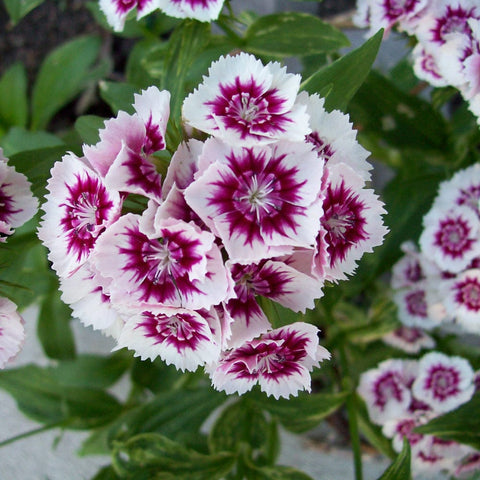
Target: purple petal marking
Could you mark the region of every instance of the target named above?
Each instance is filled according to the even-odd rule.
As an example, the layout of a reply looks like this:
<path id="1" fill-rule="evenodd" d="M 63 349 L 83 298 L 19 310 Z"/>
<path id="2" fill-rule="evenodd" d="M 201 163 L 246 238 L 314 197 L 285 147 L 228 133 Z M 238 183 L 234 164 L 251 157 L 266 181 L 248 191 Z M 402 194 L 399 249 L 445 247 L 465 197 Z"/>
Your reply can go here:
<path id="1" fill-rule="evenodd" d="M 462 258 L 465 254 L 471 250 L 476 241 L 471 234 L 471 229 L 467 221 L 460 216 L 455 218 L 448 217 L 440 221 L 434 239 L 434 245 L 440 247 L 444 255 L 455 259 Z"/>
<path id="2" fill-rule="evenodd" d="M 139 300 L 148 303 L 157 302 L 161 304 L 176 306 L 181 306 L 182 299 L 203 293 L 199 287 L 200 282 L 189 278 L 189 273 L 194 265 L 202 261 L 203 257 L 196 251 L 201 242 L 197 239 L 191 239 L 185 232 L 164 230 L 162 238 L 150 239 L 138 230 L 138 226 L 134 228 L 128 228 L 125 234 L 128 238 L 129 248 L 120 248 L 120 254 L 128 256 L 128 260 L 123 268 L 124 271 L 130 271 L 134 282 L 138 284 L 139 294 Z"/>
<path id="3" fill-rule="evenodd" d="M 294 216 L 305 215 L 305 207 L 297 205 L 301 201 L 300 190 L 306 181 L 299 182 L 295 176 L 298 171 L 296 167 L 288 167 L 281 163 L 285 155 L 281 155 L 268 159 L 265 151 L 255 151 L 251 149 L 244 148 L 239 156 L 233 152 L 228 158 L 228 168 L 218 173 L 216 180 L 211 183 L 212 192 L 208 197 L 208 203 L 216 208 L 217 214 L 223 216 L 229 225 L 229 238 L 238 235 L 244 238 L 244 245 L 252 246 L 255 241 L 261 241 L 266 237 L 271 237 L 275 232 L 286 237 L 290 231 L 294 232 L 299 225 Z"/>
<path id="4" fill-rule="evenodd" d="M 441 401 L 458 394 L 460 390 L 460 376 L 458 371 L 456 368 L 443 365 L 440 363 L 431 367 L 425 380 L 424 388 L 431 391 L 434 399 Z"/>
<path id="5" fill-rule="evenodd" d="M 306 141 L 310 143 L 314 146 L 315 151 L 327 162 L 332 156 L 335 152 L 332 147 L 332 145 L 328 143 L 321 137 L 317 131 L 314 131 L 306 136 Z"/>
<path id="6" fill-rule="evenodd" d="M 208 9 L 212 3 L 214 4 L 218 1 L 216 0 L 169 0 L 174 4 L 186 4 L 190 6 L 192 10 L 199 8 Z"/>
<path id="7" fill-rule="evenodd" d="M 5 183 L 0 186 L 0 221 L 5 222 L 8 226 L 12 221 L 12 217 L 21 212 L 21 209 L 14 209 L 15 200 L 14 198 L 6 194 L 5 189 L 9 189 L 15 186 L 9 183 Z"/>
<path id="8" fill-rule="evenodd" d="M 344 261 L 350 249 L 354 247 L 361 241 L 368 239 L 368 235 L 365 229 L 366 223 L 364 212 L 367 207 L 364 202 L 360 199 L 357 193 L 347 186 L 343 180 L 337 185 L 328 187 L 323 205 L 324 209 L 324 215 L 322 219 L 322 226 L 326 229 L 327 233 L 325 238 L 328 244 L 327 250 L 330 256 L 330 266 L 332 267 L 339 261 Z"/>
<path id="9" fill-rule="evenodd" d="M 219 85 L 220 93 L 215 99 L 204 103 L 212 109 L 207 118 L 222 122 L 225 129 L 229 129 L 237 132 L 242 140 L 252 136 L 257 137 L 274 136 L 284 132 L 288 124 L 292 121 L 284 112 L 286 103 L 288 99 L 281 96 L 276 88 L 266 90 L 262 84 L 258 84 L 252 76 L 249 81 L 243 81 L 237 76 L 232 83 Z"/>
<path id="10" fill-rule="evenodd" d="M 471 18 L 479 18 L 475 11 L 475 6 L 468 10 L 459 5 L 456 9 L 448 4 L 445 13 L 442 17 L 436 19 L 435 25 L 431 32 L 433 41 L 443 45 L 447 40 L 449 34 L 459 32 L 471 37 L 472 35 L 471 29 L 467 22 Z"/>
<path id="11" fill-rule="evenodd" d="M 458 304 L 463 306 L 468 310 L 476 313 L 480 313 L 480 282 L 478 278 L 474 277 L 470 277 L 467 275 L 463 280 L 456 282 L 454 286 L 455 294 L 455 300 Z"/>
<path id="12" fill-rule="evenodd" d="M 398 373 L 394 371 L 387 371 L 380 375 L 376 380 L 372 387 L 374 398 L 374 405 L 383 410 L 386 404 L 393 398 L 400 403 L 403 401 L 405 390 L 402 380 Z"/>
<path id="13" fill-rule="evenodd" d="M 393 24 L 401 17 L 406 16 L 414 12 L 416 7 L 420 2 L 419 0 L 406 0 L 401 1 L 397 0 L 383 0 L 384 17 L 387 19 Z"/>
<path id="14" fill-rule="evenodd" d="M 428 317 L 427 312 L 427 305 L 424 290 L 415 290 L 405 296 L 406 309 L 410 315 L 415 316 L 426 318 Z"/>
<path id="15" fill-rule="evenodd" d="M 146 155 L 149 155 L 159 150 L 164 150 L 166 147 L 165 140 L 163 135 L 158 124 L 154 123 L 153 122 L 151 113 L 148 120 L 145 124 L 146 134 L 145 140 L 143 148 Z"/>
<path id="16" fill-rule="evenodd" d="M 143 328 L 146 337 L 154 339 L 154 344 L 165 344 L 173 346 L 180 355 L 187 350 L 196 350 L 201 342 L 209 342 L 210 338 L 203 333 L 205 329 L 205 324 L 201 322 L 192 314 L 185 312 L 179 312 L 174 315 L 168 315 L 164 313 L 155 314 L 150 312 L 143 312 L 143 322 L 138 324 L 136 328 Z"/>
<path id="17" fill-rule="evenodd" d="M 116 4 L 116 9 L 118 14 L 123 14 L 127 13 L 136 7 L 141 11 L 151 0 L 114 0 L 115 6 Z"/>
<path id="18" fill-rule="evenodd" d="M 75 183 L 71 185 L 65 185 L 68 195 L 64 202 L 58 206 L 65 208 L 65 213 L 60 222 L 63 232 L 67 234 L 68 238 L 67 252 L 75 256 L 78 261 L 87 256 L 95 244 L 97 238 L 105 228 L 105 224 L 109 219 L 112 210 L 115 206 L 108 192 L 100 179 L 92 176 L 88 176 L 84 178 L 77 174 Z"/>

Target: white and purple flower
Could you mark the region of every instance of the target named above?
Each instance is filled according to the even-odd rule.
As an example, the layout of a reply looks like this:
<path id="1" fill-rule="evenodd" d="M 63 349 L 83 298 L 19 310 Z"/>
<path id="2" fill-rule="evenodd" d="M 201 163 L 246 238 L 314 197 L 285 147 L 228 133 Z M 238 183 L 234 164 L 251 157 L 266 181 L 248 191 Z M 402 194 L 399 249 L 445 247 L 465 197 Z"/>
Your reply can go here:
<path id="1" fill-rule="evenodd" d="M 137 19 L 140 19 L 153 11 L 159 7 L 159 0 L 99 0 L 100 9 L 104 12 L 108 22 L 115 31 L 122 31 L 128 14 L 136 8 L 137 12 Z"/>
<path id="2" fill-rule="evenodd" d="M 224 0 L 157 0 L 160 9 L 167 15 L 178 18 L 192 18 L 204 22 L 208 22 L 217 19 L 224 4 Z"/>
<path id="3" fill-rule="evenodd" d="M 10 300 L 4 297 L 0 297 L 0 369 L 4 368 L 6 364 L 14 358 L 20 351 L 25 338 L 25 334 L 22 317 L 17 312 L 17 306 Z"/>
<path id="4" fill-rule="evenodd" d="M 207 76 L 199 87 L 185 99 L 183 106 L 183 116 L 186 123 L 197 129 L 215 136 L 231 144 L 246 146 L 271 143 L 279 140 L 302 141 L 310 131 L 308 124 L 309 120 L 305 105 L 295 104 L 300 82 L 300 75 L 286 73 L 286 69 L 276 62 L 270 63 L 265 66 L 252 55 L 242 53 L 236 56 L 222 57 L 211 65 Z"/>

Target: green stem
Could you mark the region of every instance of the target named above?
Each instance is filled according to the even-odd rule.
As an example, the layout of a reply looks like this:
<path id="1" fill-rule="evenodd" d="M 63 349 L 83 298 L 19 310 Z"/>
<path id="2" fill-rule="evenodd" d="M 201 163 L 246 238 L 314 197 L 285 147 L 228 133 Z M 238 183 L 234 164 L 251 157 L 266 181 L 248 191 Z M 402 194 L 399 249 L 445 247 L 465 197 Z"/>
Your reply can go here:
<path id="1" fill-rule="evenodd" d="M 62 422 L 58 422 L 51 424 L 47 425 L 25 432 L 9 438 L 0 442 L 0 448 L 13 443 L 20 440 L 36 435 L 60 426 L 64 423 Z"/>
<path id="2" fill-rule="evenodd" d="M 349 374 L 347 357 L 343 344 L 339 348 L 341 368 L 342 372 L 342 380 L 343 388 L 350 392 L 346 400 L 346 406 L 348 417 L 349 430 L 354 461 L 355 480 L 363 480 L 361 449 L 357 415 L 357 402 L 350 375 Z"/>

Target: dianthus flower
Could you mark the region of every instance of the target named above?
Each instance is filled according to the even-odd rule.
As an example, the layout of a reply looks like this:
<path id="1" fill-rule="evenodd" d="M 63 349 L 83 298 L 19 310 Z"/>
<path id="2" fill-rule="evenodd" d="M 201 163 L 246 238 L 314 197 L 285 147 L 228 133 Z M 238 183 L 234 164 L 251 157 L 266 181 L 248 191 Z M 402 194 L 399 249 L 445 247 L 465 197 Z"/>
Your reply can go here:
<path id="1" fill-rule="evenodd" d="M 99 0 L 99 4 L 100 8 L 104 13 L 107 19 L 108 23 L 112 26 L 115 31 L 123 31 L 124 26 L 127 15 L 136 8 L 137 12 L 137 20 L 142 18 L 156 9 L 159 8 L 159 0 Z"/>
<path id="2" fill-rule="evenodd" d="M 5 367 L 6 363 L 13 359 L 19 352 L 24 342 L 25 334 L 22 317 L 17 312 L 17 306 L 10 300 L 4 297 L 0 297 L 0 369 Z"/>

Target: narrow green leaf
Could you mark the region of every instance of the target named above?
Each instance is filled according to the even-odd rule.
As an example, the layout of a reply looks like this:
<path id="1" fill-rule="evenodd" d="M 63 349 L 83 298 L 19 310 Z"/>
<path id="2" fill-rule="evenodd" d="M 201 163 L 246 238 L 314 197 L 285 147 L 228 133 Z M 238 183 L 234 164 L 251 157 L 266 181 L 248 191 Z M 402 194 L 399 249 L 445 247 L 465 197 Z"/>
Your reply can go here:
<path id="1" fill-rule="evenodd" d="M 71 310 L 60 298 L 60 294 L 57 280 L 50 277 L 51 286 L 48 294 L 43 300 L 40 306 L 40 312 L 37 325 L 37 334 L 43 349 L 46 355 L 51 358 L 61 360 L 72 359 L 76 356 L 74 339 L 70 324 L 71 316 Z"/>
<path id="2" fill-rule="evenodd" d="M 293 432 L 298 433 L 304 432 L 319 424 L 322 420 L 334 412 L 343 405 L 347 396 L 346 392 L 335 394 L 301 394 L 297 397 L 277 400 L 254 393 L 252 397 L 260 406 L 276 416 L 278 420 L 284 427 Z"/>
<path id="3" fill-rule="evenodd" d="M 88 145 L 92 145 L 96 144 L 99 140 L 99 130 L 104 128 L 105 119 L 101 117 L 93 115 L 85 115 L 78 118 L 75 123 L 75 129 L 80 136 L 84 143 Z M 133 96 L 132 99 L 133 102 Z"/>
<path id="4" fill-rule="evenodd" d="M 21 127 L 14 127 L 9 130 L 7 134 L 1 138 L 1 144 L 4 150 L 4 154 L 9 157 L 18 153 L 61 146 L 65 145 L 63 141 L 53 134 L 43 131 L 28 131 Z"/>
<path id="5" fill-rule="evenodd" d="M 64 428 L 79 429 L 90 429 L 108 422 L 117 416 L 121 410 L 121 406 L 115 398 L 102 390 L 89 388 L 78 388 L 62 385 L 53 375 L 51 369 L 43 368 L 33 365 L 28 365 L 23 367 L 7 370 L 0 372 L 0 386 L 14 397 L 20 410 L 26 415 L 36 421 L 47 424 L 61 423 Z"/>
<path id="6" fill-rule="evenodd" d="M 21 63 L 16 63 L 7 69 L 0 79 L 0 125 L 6 128 L 14 126 L 23 127 L 27 126 L 28 114 L 27 81 L 26 71 L 24 67 Z"/>
<path id="7" fill-rule="evenodd" d="M 185 82 L 191 66 L 198 55 L 208 43 L 210 36 L 210 24 L 193 20 L 187 19 L 180 24 L 174 31 L 169 40 L 164 62 L 165 73 L 163 80 L 162 88 L 171 91 L 171 115 L 175 122 L 179 122 L 181 105 L 185 96 Z"/>
<path id="8" fill-rule="evenodd" d="M 246 50 L 256 54 L 263 54 L 277 56 L 301 56 L 333 51 L 349 45 L 349 39 L 339 30 L 315 16 L 304 13 L 292 12 L 284 12 L 259 17 L 254 23 L 249 26 L 245 34 Z"/>
<path id="9" fill-rule="evenodd" d="M 115 471 L 112 466 L 107 466 L 98 471 L 97 474 L 90 480 L 121 480 L 121 479 L 115 472 Z"/>
<path id="10" fill-rule="evenodd" d="M 345 110 L 349 102 L 366 78 L 377 55 L 383 36 L 383 30 L 381 30 L 358 48 L 341 57 L 333 63 L 322 68 L 303 82 L 300 88 L 312 94 L 321 92 L 326 88 L 331 88 L 325 101 L 325 107 L 330 111 L 334 109 Z"/>
<path id="11" fill-rule="evenodd" d="M 53 376 L 60 383 L 67 386 L 93 388 L 99 388 L 103 389 L 113 385 L 130 366 L 133 359 L 131 353 L 125 350 L 121 350 L 108 356 L 93 355 L 87 354 L 79 355 L 73 360 L 68 360 L 60 362 L 52 371 Z"/>
<path id="12" fill-rule="evenodd" d="M 47 56 L 42 64 L 32 91 L 32 129 L 44 129 L 55 113 L 73 99 L 85 87 L 88 80 L 92 81 L 90 70 L 98 55 L 101 43 L 100 38 L 92 36 L 86 36 L 77 38 L 59 47 Z"/>
<path id="13" fill-rule="evenodd" d="M 157 434 L 141 434 L 130 439 L 125 442 L 117 442 L 114 451 L 113 464 L 116 471 L 119 475 L 138 480 L 215 480 L 223 478 L 233 467 L 235 460 L 235 455 L 228 453 L 220 453 L 212 455 L 203 455 L 184 447 L 180 444 L 172 441 L 165 437 Z"/>
<path id="14" fill-rule="evenodd" d="M 475 394 L 469 402 L 461 406 L 455 410 L 444 415 L 433 419 L 427 424 L 418 427 L 414 430 L 419 433 L 433 435 L 443 438 L 456 441 L 473 447 L 480 450 L 480 418 L 478 414 L 480 410 L 480 394 Z"/>
<path id="15" fill-rule="evenodd" d="M 312 477 L 303 472 L 292 467 L 279 465 L 272 467 L 253 467 L 248 468 L 247 472 L 247 479 L 250 480 L 313 480 Z"/>
<path id="16" fill-rule="evenodd" d="M 32 10 L 44 2 L 44 0 L 3 0 L 8 13 L 13 24 L 16 24 L 20 20 Z"/>
<path id="17" fill-rule="evenodd" d="M 411 480 L 411 455 L 410 446 L 407 440 L 404 438 L 403 448 L 395 460 L 387 469 L 378 480 Z"/>
<path id="18" fill-rule="evenodd" d="M 128 113 L 134 113 L 133 103 L 134 101 L 134 94 L 137 93 L 138 89 L 132 85 L 125 83 L 121 83 L 105 81 L 101 81 L 99 85 L 101 98 L 107 103 L 116 115 L 119 111 L 124 111 Z"/>

